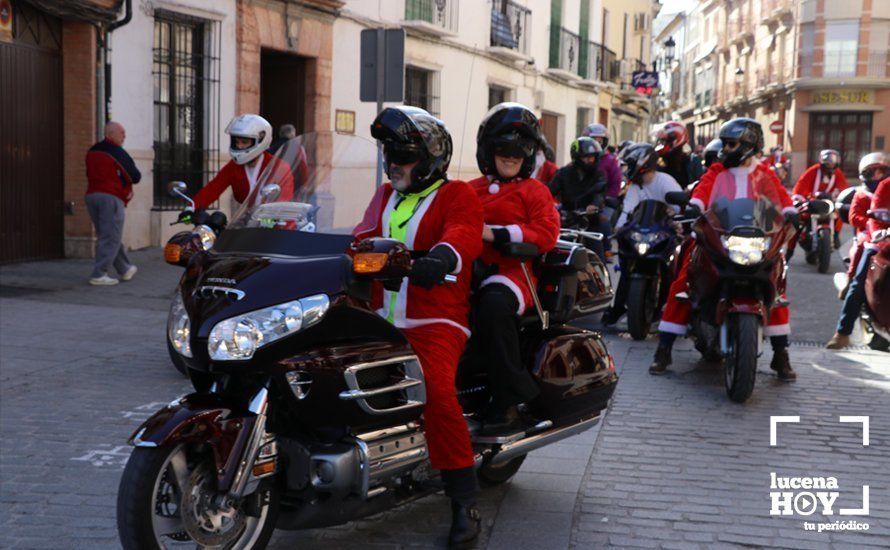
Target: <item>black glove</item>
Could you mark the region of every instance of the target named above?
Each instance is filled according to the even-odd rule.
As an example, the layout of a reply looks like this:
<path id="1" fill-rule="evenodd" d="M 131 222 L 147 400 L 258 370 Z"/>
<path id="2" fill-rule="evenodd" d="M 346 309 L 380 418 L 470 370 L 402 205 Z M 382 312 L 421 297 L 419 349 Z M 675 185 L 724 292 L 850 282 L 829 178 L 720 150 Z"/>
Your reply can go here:
<path id="1" fill-rule="evenodd" d="M 785 222 L 790 224 L 794 226 L 798 231 L 800 228 L 800 222 L 799 215 L 797 211 L 786 211 L 784 214 Z"/>
<path id="2" fill-rule="evenodd" d="M 189 209 L 190 210 L 185 210 L 180 213 L 177 220 L 178 223 L 190 223 L 195 213 L 194 211 Z"/>
<path id="3" fill-rule="evenodd" d="M 455 254 L 449 247 L 443 246 L 437 246 L 430 251 L 427 255 L 414 261 L 409 274 L 409 282 L 427 289 L 431 288 L 435 285 L 443 282 L 445 276 L 456 268 L 457 264 L 457 258 Z"/>
<path id="4" fill-rule="evenodd" d="M 697 218 L 701 216 L 702 212 L 700 208 L 695 204 L 690 204 L 685 208 L 684 215 L 687 219 L 692 218 Z"/>

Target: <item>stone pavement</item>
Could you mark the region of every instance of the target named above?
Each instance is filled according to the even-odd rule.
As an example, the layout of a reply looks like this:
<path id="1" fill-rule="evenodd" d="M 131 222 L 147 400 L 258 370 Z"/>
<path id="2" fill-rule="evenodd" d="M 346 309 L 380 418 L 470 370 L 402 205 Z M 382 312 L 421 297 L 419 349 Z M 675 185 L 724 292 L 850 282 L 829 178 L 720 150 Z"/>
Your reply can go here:
<path id="1" fill-rule="evenodd" d="M 622 377 L 611 409 L 601 428 L 533 453 L 510 484 L 484 491 L 481 504 L 487 527 L 478 548 L 702 548 L 725 547 L 856 548 L 890 546 L 890 406 L 890 355 L 856 349 L 834 354 L 803 343 L 792 348 L 792 358 L 800 380 L 791 386 L 777 382 L 768 371 L 769 350 L 765 353 L 753 398 L 743 406 L 727 401 L 718 367 L 699 363 L 687 342 L 678 343 L 671 375 L 655 378 L 645 372 L 655 343 L 631 341 L 618 332 L 607 336 Z M 163 343 L 167 304 L 181 270 L 162 264 L 158 249 L 133 254 L 141 270 L 134 281 L 106 289 L 86 286 L 89 261 L 40 262 L 0 267 L 0 548 L 116 548 L 115 501 L 120 473 L 129 451 L 124 442 L 137 424 L 155 410 L 190 388 L 168 363 Z M 276 534 L 271 548 L 386 548 L 443 547 L 449 512 L 444 497 L 435 496 L 377 516 L 331 529 Z M 770 471 L 780 476 L 836 476 L 840 487 L 835 509 L 859 507 L 862 484 L 870 485 L 869 517 L 823 516 L 770 518 Z M 792 312 L 817 329 L 830 331 L 839 302 L 805 298 L 829 293 L 830 277 L 801 274 L 792 288 L 805 303 Z M 828 522 L 839 519 L 870 523 L 868 533 L 805 532 L 803 521 Z M 769 415 L 800 415 L 801 423 L 780 425 L 778 446 L 769 446 Z M 839 415 L 870 415 L 870 446 L 863 447 L 859 425 L 838 423 Z"/>

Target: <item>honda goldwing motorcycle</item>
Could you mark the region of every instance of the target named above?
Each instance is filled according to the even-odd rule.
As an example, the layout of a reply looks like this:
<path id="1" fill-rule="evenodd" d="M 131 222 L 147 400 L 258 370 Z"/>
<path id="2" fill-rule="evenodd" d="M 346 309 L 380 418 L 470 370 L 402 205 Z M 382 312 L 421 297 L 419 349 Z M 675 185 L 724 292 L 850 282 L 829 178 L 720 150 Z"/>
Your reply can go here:
<path id="1" fill-rule="evenodd" d="M 625 272 L 621 274 L 630 278 L 626 302 L 628 330 L 634 340 L 644 340 L 649 333 L 651 325 L 667 298 L 667 291 L 677 272 L 679 252 L 682 238 L 671 224 L 675 216 L 668 204 L 682 205 L 689 201 L 685 192 L 671 192 L 666 198 L 669 204 L 655 200 L 643 200 L 632 212 L 627 222 L 616 234 Z"/>
<path id="2" fill-rule="evenodd" d="M 807 263 L 817 265 L 818 273 L 827 273 L 830 266 L 831 257 L 833 252 L 835 204 L 831 194 L 821 193 L 815 198 L 794 203 L 799 210 L 802 229 L 798 237 L 801 248 L 805 251 L 805 258 Z"/>
<path id="3" fill-rule="evenodd" d="M 276 154 L 289 161 L 289 151 L 304 150 L 317 191 L 307 203 L 287 201 L 278 185 L 261 174 L 254 192 L 210 249 L 197 251 L 187 260 L 177 296 L 180 304 L 174 337 L 196 391 L 171 402 L 136 429 L 129 442 L 135 447 L 121 478 L 117 507 L 119 533 L 124 549 L 164 547 L 186 541 L 201 547 L 263 548 L 275 529 L 317 528 L 348 522 L 436 492 L 441 488 L 429 463 L 424 428 L 425 381 L 419 361 L 402 332 L 370 309 L 371 285 L 398 286 L 409 271 L 412 255 L 400 242 L 374 238 L 354 244 L 351 234 L 331 228 L 355 223 L 374 192 L 376 144 L 353 136 L 314 134 L 288 141 Z M 501 484 L 515 474 L 528 452 L 586 430 L 601 421 L 617 382 L 614 364 L 600 335 L 567 325 L 595 300 L 594 288 L 581 283 L 577 274 L 590 270 L 588 250 L 568 242 L 540 258 L 535 247 L 516 242 L 504 250 L 540 271 L 541 281 L 533 312 L 522 318 L 522 357 L 543 391 L 529 406 L 540 422 L 524 432 L 501 438 L 478 438 L 476 418 L 487 404 L 488 380 L 484 373 L 460 366 L 456 389 L 469 421 L 480 479 Z M 322 193 L 340 190 L 335 202 Z M 327 214 L 318 205 L 334 206 Z"/>
<path id="4" fill-rule="evenodd" d="M 745 402 L 753 392 L 758 357 L 761 353 L 762 329 L 767 322 L 771 308 L 781 304 L 785 288 L 786 267 L 783 252 L 795 230 L 790 224 L 786 224 L 779 203 L 764 195 L 755 197 L 730 200 L 724 197 L 718 198 L 693 226 L 697 243 L 691 253 L 688 269 L 688 293 L 677 295 L 678 299 L 691 301 L 692 307 L 691 325 L 696 347 L 707 359 L 724 357 L 726 391 L 732 401 Z"/>

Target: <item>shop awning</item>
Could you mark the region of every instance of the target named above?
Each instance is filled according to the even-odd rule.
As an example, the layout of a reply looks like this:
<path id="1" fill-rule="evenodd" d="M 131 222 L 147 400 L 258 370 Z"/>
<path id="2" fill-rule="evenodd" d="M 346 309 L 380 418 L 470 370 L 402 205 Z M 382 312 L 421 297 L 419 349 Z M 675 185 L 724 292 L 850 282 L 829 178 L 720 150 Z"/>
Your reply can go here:
<path id="1" fill-rule="evenodd" d="M 118 19 L 123 0 L 28 0 L 29 4 L 42 11 L 61 18 L 70 19 L 75 19 L 93 23 L 109 23 Z"/>

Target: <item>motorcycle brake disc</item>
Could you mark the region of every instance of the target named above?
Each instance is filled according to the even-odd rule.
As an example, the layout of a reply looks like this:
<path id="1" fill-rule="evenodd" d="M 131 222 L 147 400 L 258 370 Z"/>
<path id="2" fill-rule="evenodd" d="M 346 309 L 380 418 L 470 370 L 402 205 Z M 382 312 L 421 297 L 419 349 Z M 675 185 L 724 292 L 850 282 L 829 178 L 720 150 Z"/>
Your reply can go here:
<path id="1" fill-rule="evenodd" d="M 241 508 L 228 497 L 219 495 L 215 490 L 215 480 L 207 464 L 202 464 L 192 472 L 184 489 L 181 508 L 181 516 L 186 532 L 198 545 L 212 547 L 225 547 L 237 540 L 245 529 L 246 517 Z"/>

